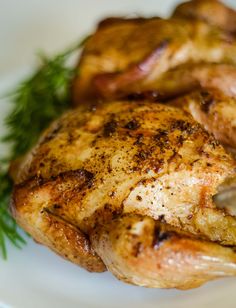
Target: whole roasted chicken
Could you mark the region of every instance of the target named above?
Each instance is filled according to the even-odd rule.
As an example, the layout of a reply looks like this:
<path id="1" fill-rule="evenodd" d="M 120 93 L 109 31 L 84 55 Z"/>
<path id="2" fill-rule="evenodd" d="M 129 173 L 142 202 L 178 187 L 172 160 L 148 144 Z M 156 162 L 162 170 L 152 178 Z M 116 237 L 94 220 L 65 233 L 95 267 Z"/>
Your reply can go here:
<path id="1" fill-rule="evenodd" d="M 24 157 L 13 173 L 15 184 L 11 204 L 11 210 L 18 223 L 38 242 L 47 246 L 63 257 L 91 271 L 98 272 L 109 270 L 118 278 L 126 282 L 149 287 L 187 289 L 196 287 L 212 279 L 236 275 L 236 212 L 235 208 L 236 190 L 236 161 L 227 149 L 236 147 L 236 114 L 236 67 L 236 41 L 234 31 L 235 12 L 216 1 L 206 1 L 194 0 L 177 8 L 172 19 L 164 20 L 159 18 L 145 19 L 141 18 L 128 20 L 116 18 L 107 19 L 100 24 L 97 31 L 86 44 L 78 67 L 80 73 L 73 82 L 73 98 L 77 108 L 66 113 L 46 130 L 35 147 Z M 201 7 L 207 3 L 217 11 L 222 10 L 228 19 L 209 16 Z"/>
<path id="2" fill-rule="evenodd" d="M 215 195 L 228 189 L 234 182 L 236 175 L 236 164 L 232 157 L 226 153 L 222 146 L 185 112 L 173 107 L 149 102 L 121 101 L 102 105 L 95 110 L 88 111 L 82 107 L 67 113 L 47 130 L 35 148 L 25 158 L 15 177 L 16 184 L 13 195 L 11 209 L 18 223 L 39 242 L 45 244 L 66 258 L 92 271 L 103 271 L 107 268 L 119 278 L 127 282 L 150 287 L 173 287 L 185 289 L 195 287 L 210 279 L 236 274 L 236 255 L 233 248 L 236 244 L 236 220 L 227 209 L 220 209 L 213 200 Z"/>

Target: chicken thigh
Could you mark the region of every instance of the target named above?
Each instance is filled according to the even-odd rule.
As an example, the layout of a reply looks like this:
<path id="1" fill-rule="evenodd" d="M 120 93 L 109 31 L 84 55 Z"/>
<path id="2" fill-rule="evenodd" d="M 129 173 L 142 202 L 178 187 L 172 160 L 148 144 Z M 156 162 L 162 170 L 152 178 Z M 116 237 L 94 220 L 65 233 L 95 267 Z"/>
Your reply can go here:
<path id="1" fill-rule="evenodd" d="M 99 272 L 108 269 L 117 277 L 127 282 L 143 286 L 186 289 L 196 287 L 209 280 L 220 277 L 236 275 L 236 254 L 233 248 L 236 244 L 236 218 L 225 208 L 220 208 L 214 201 L 217 195 L 224 193 L 228 183 L 233 182 L 236 176 L 236 162 L 213 137 L 208 133 L 185 111 L 174 107 L 150 102 L 118 101 L 101 105 L 91 109 L 82 106 L 67 113 L 51 125 L 41 138 L 38 144 L 25 158 L 15 175 L 15 185 L 11 205 L 11 210 L 18 223 L 39 242 L 49 247 L 65 258 L 91 271 Z"/>

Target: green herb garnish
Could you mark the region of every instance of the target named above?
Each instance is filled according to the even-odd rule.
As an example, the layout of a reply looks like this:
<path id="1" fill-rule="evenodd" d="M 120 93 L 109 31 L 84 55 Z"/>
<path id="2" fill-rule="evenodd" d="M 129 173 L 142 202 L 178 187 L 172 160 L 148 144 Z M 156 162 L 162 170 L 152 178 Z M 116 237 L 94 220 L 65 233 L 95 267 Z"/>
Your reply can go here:
<path id="1" fill-rule="evenodd" d="M 12 182 L 8 174 L 8 169 L 11 161 L 24 154 L 36 143 L 41 132 L 56 118 L 61 115 L 64 111 L 70 107 L 70 85 L 75 73 L 75 69 L 68 65 L 68 61 L 74 53 L 78 51 L 85 41 L 51 59 L 40 54 L 40 63 L 39 67 L 35 73 L 19 85 L 16 90 L 9 95 L 9 99 L 13 106 L 12 110 L 5 121 L 8 131 L 5 137 L 1 140 L 8 145 L 10 149 L 8 156 L 1 160 L 0 175 L 0 247 L 3 258 L 7 258 L 6 241 L 7 237 L 16 247 L 20 248 L 26 242 L 19 233 L 19 229 L 16 223 L 10 214 L 8 210 L 12 186 Z"/>

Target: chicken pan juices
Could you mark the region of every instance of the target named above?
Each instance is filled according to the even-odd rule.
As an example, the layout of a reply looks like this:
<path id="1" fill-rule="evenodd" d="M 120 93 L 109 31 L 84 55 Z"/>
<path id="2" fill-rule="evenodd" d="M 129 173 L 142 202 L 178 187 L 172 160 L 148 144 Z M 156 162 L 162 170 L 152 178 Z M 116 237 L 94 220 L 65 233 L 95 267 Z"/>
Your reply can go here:
<path id="1" fill-rule="evenodd" d="M 10 172 L 14 185 L 10 205 L 10 210 L 17 223 L 38 242 L 47 246 L 61 256 L 92 272 L 110 271 L 119 279 L 125 282 L 146 287 L 188 289 L 197 287 L 210 280 L 228 276 L 236 276 L 236 162 L 235 158 L 236 140 L 236 12 L 217 0 L 193 0 L 179 5 L 168 19 L 157 17 L 128 19 L 120 17 L 107 18 L 99 23 L 95 32 L 85 42 L 70 86 L 72 107 L 46 129 L 32 149 L 19 159 L 12 161 Z"/>

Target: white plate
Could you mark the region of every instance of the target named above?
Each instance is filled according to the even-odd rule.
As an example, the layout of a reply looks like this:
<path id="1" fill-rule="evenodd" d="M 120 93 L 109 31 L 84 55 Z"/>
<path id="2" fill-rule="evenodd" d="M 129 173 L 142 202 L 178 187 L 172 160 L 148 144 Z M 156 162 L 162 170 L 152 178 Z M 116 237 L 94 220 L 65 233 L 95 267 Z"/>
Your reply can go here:
<path id="1" fill-rule="evenodd" d="M 6 307 L 27 308 L 72 308 L 76 307 L 83 308 L 104 308 L 133 307 L 137 308 L 190 307 L 236 307 L 236 279 L 226 279 L 208 284 L 198 289 L 189 291 L 162 290 L 148 289 L 127 285 L 118 281 L 109 273 L 99 274 L 89 273 L 72 264 L 61 259 L 44 247 L 35 244 L 32 240 L 28 240 L 28 245 L 21 251 L 17 250 L 9 245 L 8 252 L 9 256 L 7 261 L 0 260 L 0 308 Z M 59 0 L 0 0 L 0 40 L 1 44 L 0 53 L 0 95 L 15 83 L 34 62 L 34 52 L 40 48 L 50 53 L 60 49 L 77 40 L 92 29 L 96 21 L 107 15 L 127 14 L 166 15 L 173 4 L 180 1 L 170 0 L 161 1 L 155 0 L 118 0 Z M 5 100 L 0 100 L 0 132 L 3 133 L 3 118 L 9 108 Z M 227 1 L 236 7 L 236 0 Z M 0 148 L 0 153 L 4 149 Z"/>

